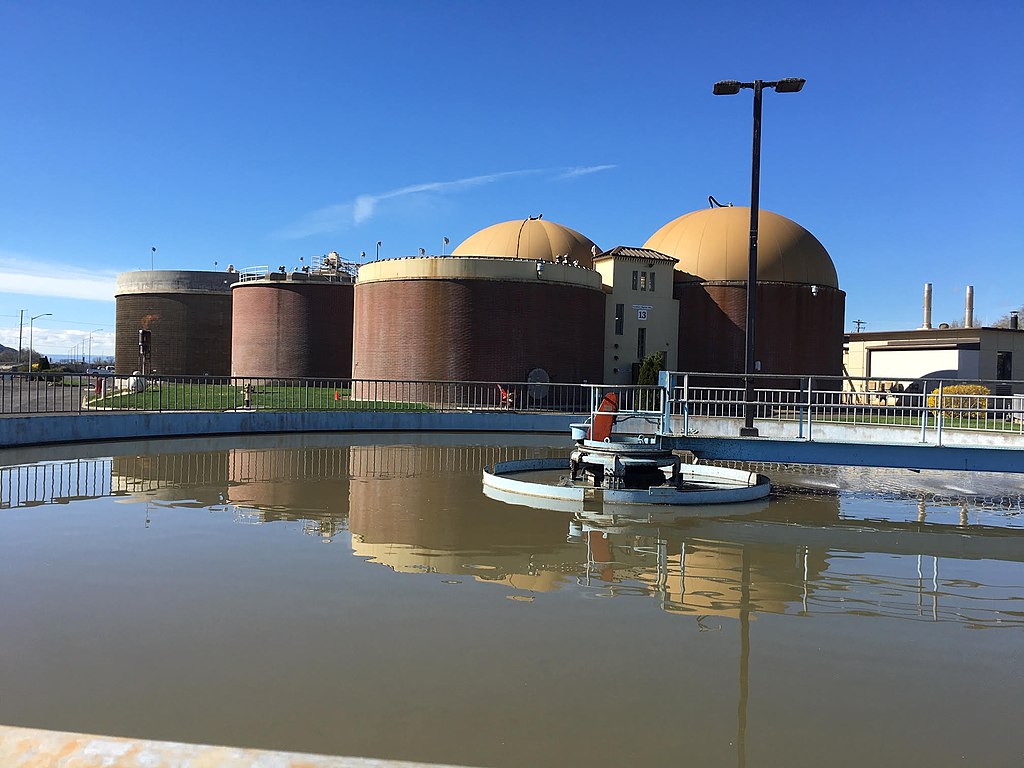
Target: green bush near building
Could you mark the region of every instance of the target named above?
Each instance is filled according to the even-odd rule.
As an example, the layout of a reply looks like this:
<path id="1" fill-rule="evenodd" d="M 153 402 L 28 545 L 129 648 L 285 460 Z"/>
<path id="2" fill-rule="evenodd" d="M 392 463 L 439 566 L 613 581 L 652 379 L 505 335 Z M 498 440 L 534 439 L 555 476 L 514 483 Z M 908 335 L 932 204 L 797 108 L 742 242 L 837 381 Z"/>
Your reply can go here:
<path id="1" fill-rule="evenodd" d="M 942 416 L 948 418 L 974 418 L 981 419 L 985 418 L 988 406 L 988 397 L 991 393 L 987 386 L 971 384 L 957 384 L 943 387 L 941 391 L 937 388 L 928 396 L 928 407 L 933 413 L 941 412 Z"/>

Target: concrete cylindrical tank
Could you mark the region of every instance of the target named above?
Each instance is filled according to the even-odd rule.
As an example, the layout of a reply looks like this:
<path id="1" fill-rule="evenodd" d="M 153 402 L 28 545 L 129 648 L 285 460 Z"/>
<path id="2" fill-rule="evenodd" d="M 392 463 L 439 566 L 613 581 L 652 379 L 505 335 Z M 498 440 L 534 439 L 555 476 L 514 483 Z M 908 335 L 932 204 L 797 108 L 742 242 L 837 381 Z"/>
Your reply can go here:
<path id="1" fill-rule="evenodd" d="M 233 290 L 231 355 L 233 376 L 285 378 L 349 378 L 352 368 L 353 282 L 302 273 L 271 273 L 259 279 L 237 283 Z"/>
<path id="2" fill-rule="evenodd" d="M 834 263 L 820 242 L 804 228 L 781 215 L 762 210 L 759 214 L 757 281 L 755 296 L 755 357 L 762 373 L 841 375 L 846 293 L 840 290 Z M 673 294 L 679 301 L 679 368 L 688 372 L 743 373 L 746 344 L 746 284 L 749 255 L 749 207 L 725 207 L 696 211 L 671 221 L 656 232 L 644 245 L 677 258 Z"/>
<path id="3" fill-rule="evenodd" d="M 152 331 L 152 353 L 146 367 L 147 372 L 165 375 L 208 375 L 227 376 L 230 372 L 231 319 L 231 286 L 237 279 L 237 273 L 204 271 L 142 270 L 118 275 L 115 292 L 116 310 L 115 363 L 118 375 L 140 370 L 139 329 Z"/>

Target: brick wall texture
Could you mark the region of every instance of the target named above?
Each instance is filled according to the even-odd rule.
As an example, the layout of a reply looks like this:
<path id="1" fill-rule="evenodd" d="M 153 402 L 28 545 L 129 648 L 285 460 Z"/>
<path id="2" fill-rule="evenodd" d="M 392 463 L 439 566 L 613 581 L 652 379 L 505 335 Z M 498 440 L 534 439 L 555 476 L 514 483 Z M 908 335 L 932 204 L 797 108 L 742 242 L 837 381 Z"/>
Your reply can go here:
<path id="1" fill-rule="evenodd" d="M 842 371 L 845 295 L 844 291 L 822 286 L 814 296 L 809 286 L 786 283 L 759 283 L 756 296 L 755 359 L 761 360 L 761 373 L 840 375 Z M 679 326 L 679 369 L 685 371 L 742 373 L 744 369 L 746 297 L 745 283 L 702 283 L 676 282 L 673 295 L 680 301 Z"/>
<path id="2" fill-rule="evenodd" d="M 152 333 L 152 352 L 148 370 L 164 375 L 229 375 L 230 368 L 232 311 L 230 294 L 127 294 L 116 297 L 115 365 L 118 374 L 128 374 L 139 369 L 138 331 L 147 323 Z"/>
<path id="3" fill-rule="evenodd" d="M 348 283 L 290 283 L 255 282 L 237 285 L 233 290 L 233 310 L 231 348 L 231 371 L 234 376 L 272 377 L 348 378 L 351 374 L 352 355 L 353 285 Z"/>
<path id="4" fill-rule="evenodd" d="M 602 376 L 605 295 L 601 291 L 562 284 L 480 280 L 421 279 L 358 283 L 355 288 L 353 378 L 523 382 L 533 368 L 544 368 L 552 382 L 599 382 Z"/>

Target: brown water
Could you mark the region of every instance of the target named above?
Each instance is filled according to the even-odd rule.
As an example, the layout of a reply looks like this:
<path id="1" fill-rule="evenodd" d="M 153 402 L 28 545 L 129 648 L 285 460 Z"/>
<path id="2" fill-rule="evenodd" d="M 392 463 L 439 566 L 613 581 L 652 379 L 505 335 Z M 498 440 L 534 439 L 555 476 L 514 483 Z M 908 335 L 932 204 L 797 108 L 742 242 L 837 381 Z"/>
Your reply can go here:
<path id="1" fill-rule="evenodd" d="M 99 446 L 0 454 L 0 645 L 0 723 L 160 739 L 489 766 L 761 765 L 1020 765 L 1024 758 L 1019 722 L 1024 693 L 1024 538 L 1017 478 L 766 468 L 787 489 L 745 516 L 655 526 L 622 519 L 604 528 L 573 514 L 506 505 L 481 494 L 480 468 L 497 459 L 565 454 L 562 437 L 294 435 Z"/>

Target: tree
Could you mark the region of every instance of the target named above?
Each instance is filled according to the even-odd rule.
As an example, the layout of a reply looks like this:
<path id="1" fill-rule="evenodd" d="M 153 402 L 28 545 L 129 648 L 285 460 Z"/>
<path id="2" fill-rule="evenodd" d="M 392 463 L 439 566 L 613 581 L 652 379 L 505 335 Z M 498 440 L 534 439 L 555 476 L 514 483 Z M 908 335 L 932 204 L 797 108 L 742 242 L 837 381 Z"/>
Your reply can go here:
<path id="1" fill-rule="evenodd" d="M 664 353 L 660 351 L 647 356 L 644 360 L 638 373 L 637 382 L 638 386 L 657 386 L 659 378 L 659 374 L 664 363 Z M 654 410 L 661 408 L 660 393 L 652 391 L 642 391 L 638 393 L 639 407 L 645 410 Z"/>
<path id="2" fill-rule="evenodd" d="M 647 356 L 644 360 L 640 368 L 638 375 L 637 384 L 641 386 L 652 386 L 658 384 L 659 374 L 662 369 L 664 362 L 664 353 L 659 351 Z"/>
<path id="3" fill-rule="evenodd" d="M 1010 320 L 1011 314 L 1009 311 L 993 323 L 993 327 L 1000 328 L 1010 328 Z M 1023 305 L 1014 311 L 1020 316 L 1024 315 L 1024 305 Z"/>

